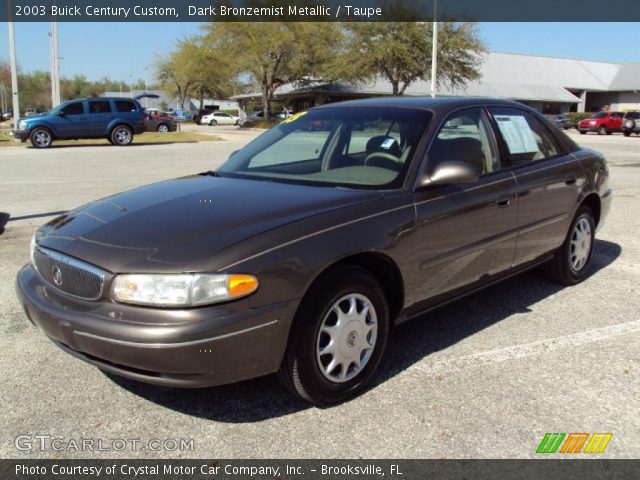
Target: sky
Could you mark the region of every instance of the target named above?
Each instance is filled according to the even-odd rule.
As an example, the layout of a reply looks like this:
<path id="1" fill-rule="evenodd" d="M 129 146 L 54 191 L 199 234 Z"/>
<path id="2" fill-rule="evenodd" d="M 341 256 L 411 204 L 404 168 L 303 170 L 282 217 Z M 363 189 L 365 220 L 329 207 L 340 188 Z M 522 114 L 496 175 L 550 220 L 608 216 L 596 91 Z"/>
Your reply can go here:
<path id="1" fill-rule="evenodd" d="M 85 75 L 89 80 L 97 80 L 105 76 L 115 80 L 129 81 L 147 78 L 150 83 L 153 79 L 154 65 L 161 55 L 171 50 L 178 39 L 199 33 L 200 24 L 194 23 L 64 23 L 58 23 L 60 66 L 61 76 Z M 620 63 L 640 63 L 640 23 L 479 23 L 480 34 L 490 51 L 528 54 Z M 46 70 L 50 69 L 49 52 L 49 23 L 16 23 L 16 45 L 18 62 L 23 71 Z M 7 22 L 0 24 L 0 59 L 9 59 Z"/>

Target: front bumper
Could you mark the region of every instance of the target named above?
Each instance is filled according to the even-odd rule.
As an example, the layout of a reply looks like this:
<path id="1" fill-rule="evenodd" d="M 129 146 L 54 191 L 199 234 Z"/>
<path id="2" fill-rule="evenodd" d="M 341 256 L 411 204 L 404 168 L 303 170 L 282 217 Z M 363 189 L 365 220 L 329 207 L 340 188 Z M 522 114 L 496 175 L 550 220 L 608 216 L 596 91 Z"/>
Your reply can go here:
<path id="1" fill-rule="evenodd" d="M 15 128 L 12 132 L 14 137 L 22 142 L 25 142 L 29 137 L 29 132 L 26 130 L 15 130 Z"/>
<path id="2" fill-rule="evenodd" d="M 29 264 L 20 270 L 15 284 L 18 297 L 30 321 L 64 351 L 104 370 L 124 377 L 155 384 L 174 387 L 202 387 L 230 383 L 271 373 L 278 369 L 285 351 L 289 329 L 298 302 L 288 302 L 242 311 L 234 311 L 223 306 L 178 310 L 166 310 L 127 306 L 109 302 L 92 302 L 75 299 L 59 292 L 43 280 Z"/>
<path id="3" fill-rule="evenodd" d="M 596 132 L 600 126 L 601 125 L 588 125 L 590 124 L 585 125 L 579 124 L 578 126 L 578 130 L 582 132 L 586 131 L 589 132 Z"/>

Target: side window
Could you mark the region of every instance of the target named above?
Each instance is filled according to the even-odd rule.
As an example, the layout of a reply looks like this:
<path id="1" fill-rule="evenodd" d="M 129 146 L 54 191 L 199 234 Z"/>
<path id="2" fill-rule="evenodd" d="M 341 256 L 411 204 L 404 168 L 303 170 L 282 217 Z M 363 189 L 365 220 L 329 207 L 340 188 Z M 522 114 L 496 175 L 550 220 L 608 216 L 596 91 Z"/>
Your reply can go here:
<path id="1" fill-rule="evenodd" d="M 484 114 L 480 108 L 471 108 L 452 113 L 447 119 L 431 145 L 428 156 L 430 170 L 440 163 L 446 161 L 463 161 L 475 166 L 481 174 L 491 173 L 499 169 L 497 155 L 490 137 L 490 128 Z"/>
<path id="2" fill-rule="evenodd" d="M 89 102 L 89 114 L 102 113 L 109 113 L 111 110 L 110 106 L 109 101 L 101 100 L 93 100 Z"/>
<path id="3" fill-rule="evenodd" d="M 138 109 L 136 109 L 136 105 L 131 101 L 115 101 L 116 110 L 119 112 L 134 112 Z"/>
<path id="4" fill-rule="evenodd" d="M 65 115 L 80 115 L 84 114 L 83 102 L 75 102 L 69 104 L 63 108 L 60 112 L 61 113 Z"/>
<path id="5" fill-rule="evenodd" d="M 542 160 L 556 156 L 561 153 L 561 149 L 557 142 L 545 125 L 527 111 L 511 108 L 500 107 L 490 109 L 508 153 L 508 164 L 513 167 L 524 165 L 533 161 Z"/>

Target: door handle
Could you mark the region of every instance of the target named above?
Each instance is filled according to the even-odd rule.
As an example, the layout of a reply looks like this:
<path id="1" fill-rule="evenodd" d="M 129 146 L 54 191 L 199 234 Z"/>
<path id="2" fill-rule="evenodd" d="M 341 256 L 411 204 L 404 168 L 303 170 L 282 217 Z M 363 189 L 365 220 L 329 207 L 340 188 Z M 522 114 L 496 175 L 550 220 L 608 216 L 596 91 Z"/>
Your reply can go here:
<path id="1" fill-rule="evenodd" d="M 576 177 L 572 175 L 570 175 L 565 178 L 565 184 L 568 185 L 572 185 L 576 183 Z"/>
<path id="2" fill-rule="evenodd" d="M 495 205 L 499 208 L 505 208 L 510 206 L 512 202 L 511 203 L 511 198 L 503 198 L 495 201 Z"/>

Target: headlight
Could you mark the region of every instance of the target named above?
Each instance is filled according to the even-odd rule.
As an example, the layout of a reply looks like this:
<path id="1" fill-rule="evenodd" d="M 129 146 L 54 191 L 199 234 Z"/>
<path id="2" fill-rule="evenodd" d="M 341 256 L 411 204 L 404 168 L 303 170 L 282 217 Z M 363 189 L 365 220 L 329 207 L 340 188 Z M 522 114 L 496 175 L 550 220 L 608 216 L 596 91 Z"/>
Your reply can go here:
<path id="1" fill-rule="evenodd" d="M 258 279 L 250 275 L 226 274 L 126 274 L 116 276 L 113 283 L 113 296 L 116 301 L 124 303 L 153 306 L 167 306 L 172 307 L 205 305 L 244 297 L 256 291 L 259 285 Z"/>
<path id="2" fill-rule="evenodd" d="M 18 129 L 22 131 L 27 129 L 27 123 L 23 121 L 19 121 L 18 124 Z"/>
<path id="3" fill-rule="evenodd" d="M 594 120 L 595 121 L 590 121 L 591 126 L 592 125 L 594 125 L 598 122 Z"/>

